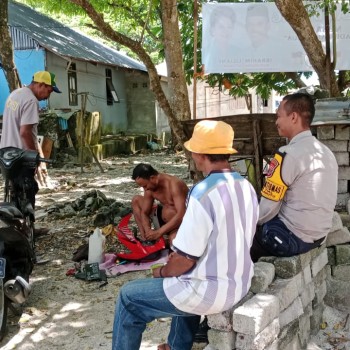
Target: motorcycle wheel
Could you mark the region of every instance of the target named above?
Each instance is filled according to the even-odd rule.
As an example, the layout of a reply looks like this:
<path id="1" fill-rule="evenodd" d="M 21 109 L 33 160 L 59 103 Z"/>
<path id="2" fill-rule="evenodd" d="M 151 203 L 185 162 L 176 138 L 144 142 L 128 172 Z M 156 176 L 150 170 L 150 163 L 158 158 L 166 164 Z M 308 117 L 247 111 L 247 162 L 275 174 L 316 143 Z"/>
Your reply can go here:
<path id="1" fill-rule="evenodd" d="M 6 331 L 7 319 L 8 303 L 8 299 L 5 295 L 4 290 L 4 280 L 2 279 L 0 279 L 0 341 L 4 338 Z"/>
<path id="2" fill-rule="evenodd" d="M 36 259 L 35 251 L 35 247 L 34 228 L 34 224 L 32 220 L 27 216 L 25 219 L 25 224 L 27 231 L 27 237 L 32 253 L 32 258 L 34 262 Z"/>

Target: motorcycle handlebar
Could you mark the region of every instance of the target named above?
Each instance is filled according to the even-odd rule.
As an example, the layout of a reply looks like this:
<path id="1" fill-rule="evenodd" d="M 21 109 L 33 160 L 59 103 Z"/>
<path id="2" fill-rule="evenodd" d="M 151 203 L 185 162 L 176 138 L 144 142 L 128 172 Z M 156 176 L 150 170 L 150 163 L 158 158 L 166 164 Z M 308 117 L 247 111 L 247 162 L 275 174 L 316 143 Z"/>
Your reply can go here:
<path id="1" fill-rule="evenodd" d="M 39 163 L 42 162 L 46 163 L 51 164 L 55 163 L 55 161 L 51 159 L 48 159 L 39 157 L 38 159 Z"/>

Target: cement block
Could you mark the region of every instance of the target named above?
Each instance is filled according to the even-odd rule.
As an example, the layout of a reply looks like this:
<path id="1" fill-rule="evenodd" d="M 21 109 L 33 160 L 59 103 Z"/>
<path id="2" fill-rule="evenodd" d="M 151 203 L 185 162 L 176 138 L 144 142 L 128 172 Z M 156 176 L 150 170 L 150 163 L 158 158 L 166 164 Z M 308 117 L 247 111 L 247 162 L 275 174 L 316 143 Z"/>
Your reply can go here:
<path id="1" fill-rule="evenodd" d="M 263 330 L 256 336 L 238 333 L 236 339 L 236 350 L 263 350 L 276 339 L 279 333 L 280 329 L 279 322 L 278 318 L 276 318 Z"/>
<path id="2" fill-rule="evenodd" d="M 272 295 L 264 294 L 256 294 L 255 296 L 247 301 L 242 305 L 236 309 L 234 311 L 232 315 L 232 322 L 233 330 L 239 333 L 247 334 L 252 335 L 256 335 L 259 333 L 270 323 L 278 316 L 279 312 L 279 302 L 278 298 Z"/>
<path id="3" fill-rule="evenodd" d="M 268 287 L 272 282 L 275 276 L 275 267 L 272 263 L 260 262 L 255 263 L 254 266 L 254 275 L 252 279 L 251 286 L 250 290 L 255 294 L 265 292 Z"/>
<path id="4" fill-rule="evenodd" d="M 317 275 L 319 271 L 321 271 L 324 266 L 328 263 L 328 258 L 327 251 L 325 248 L 322 252 L 322 253 L 312 260 L 311 265 L 311 269 L 312 275 L 313 277 Z"/>
<path id="5" fill-rule="evenodd" d="M 327 305 L 335 308 L 343 312 L 350 313 L 349 293 L 350 287 L 350 281 L 343 281 L 332 278 L 327 278 L 327 293 L 324 299 L 324 301 Z"/>
<path id="6" fill-rule="evenodd" d="M 304 314 L 299 317 L 299 341 L 300 339 L 301 348 L 306 348 L 308 341 L 310 337 L 310 315 Z"/>
<path id="7" fill-rule="evenodd" d="M 303 307 L 304 310 L 308 304 L 309 305 L 311 303 L 315 296 L 315 286 L 313 282 L 309 284 L 305 287 L 305 288 L 300 295 L 300 299 Z"/>
<path id="8" fill-rule="evenodd" d="M 322 140 L 331 140 L 335 138 L 335 129 L 333 125 L 325 125 L 317 127 L 317 139 Z"/>
<path id="9" fill-rule="evenodd" d="M 232 331 L 232 310 L 228 310 L 221 313 L 209 315 L 207 317 L 208 321 L 208 325 L 213 329 L 226 332 Z"/>
<path id="10" fill-rule="evenodd" d="M 348 125 L 335 125 L 335 139 L 338 140 L 349 140 L 350 138 L 350 129 Z"/>
<path id="11" fill-rule="evenodd" d="M 202 350 L 219 350 L 221 349 L 217 348 L 210 344 L 209 344 Z"/>
<path id="12" fill-rule="evenodd" d="M 312 303 L 313 303 L 313 307 L 316 307 L 316 305 L 320 304 L 324 299 L 327 293 L 327 282 L 325 281 L 317 288 L 315 288 L 315 297 Z"/>
<path id="13" fill-rule="evenodd" d="M 316 335 L 320 329 L 320 326 L 323 321 L 323 314 L 325 306 L 323 301 L 317 305 L 313 309 L 312 315 L 310 317 L 310 331 L 312 335 Z"/>
<path id="14" fill-rule="evenodd" d="M 346 208 L 348 202 L 350 197 L 350 194 L 348 193 L 339 193 L 337 194 L 336 207 L 339 208 Z"/>
<path id="15" fill-rule="evenodd" d="M 302 271 L 302 278 L 304 282 L 305 286 L 306 285 L 312 282 L 311 268 L 312 267 L 308 266 Z"/>
<path id="16" fill-rule="evenodd" d="M 350 241 L 350 233 L 348 228 L 344 226 L 342 228 L 336 231 L 332 232 L 329 233 L 326 240 L 326 246 L 328 247 L 335 246 L 340 244 L 349 243 Z"/>
<path id="17" fill-rule="evenodd" d="M 213 347 L 218 350 L 230 350 L 234 349 L 236 338 L 236 333 L 232 331 L 230 332 L 223 332 L 211 329 L 209 329 L 208 332 L 208 338 L 209 344 Z"/>
<path id="18" fill-rule="evenodd" d="M 338 212 L 334 211 L 333 213 L 332 222 L 332 226 L 330 230 L 330 232 L 334 232 L 339 230 L 343 228 L 343 223 L 340 214 Z"/>
<path id="19" fill-rule="evenodd" d="M 264 262 L 274 264 L 274 263 L 277 258 L 278 257 L 271 256 L 267 256 L 265 257 L 261 257 L 259 260 L 259 262 Z"/>
<path id="20" fill-rule="evenodd" d="M 347 193 L 348 191 L 348 180 L 338 180 L 338 189 L 337 193 Z"/>
<path id="21" fill-rule="evenodd" d="M 350 166 L 339 166 L 338 171 L 338 179 L 342 180 L 342 179 L 346 180 L 350 180 Z"/>
<path id="22" fill-rule="evenodd" d="M 219 350 L 221 349 L 217 348 L 210 344 L 209 344 L 202 350 Z"/>
<path id="23" fill-rule="evenodd" d="M 280 307 L 280 312 L 285 309 L 297 298 L 299 294 L 298 287 L 301 283 L 300 280 L 302 275 L 298 275 L 288 280 L 284 279 L 277 279 L 272 283 L 267 291 L 267 293 L 271 294 L 278 298 Z"/>
<path id="24" fill-rule="evenodd" d="M 346 140 L 325 140 L 321 142 L 326 145 L 332 152 L 344 152 L 348 151 L 348 141 Z"/>
<path id="25" fill-rule="evenodd" d="M 319 288 L 319 286 L 321 286 L 326 279 L 328 275 L 327 273 L 327 269 L 328 265 L 321 270 L 319 272 L 313 279 L 313 282 L 315 286 L 315 289 Z"/>
<path id="26" fill-rule="evenodd" d="M 332 275 L 334 279 L 336 279 L 346 281 L 350 281 L 350 265 L 339 265 L 337 266 L 333 266 L 332 269 Z"/>
<path id="27" fill-rule="evenodd" d="M 335 250 L 335 248 L 333 247 L 329 247 L 327 248 L 328 260 L 328 265 L 332 265 L 330 266 L 336 265 Z"/>
<path id="28" fill-rule="evenodd" d="M 217 348 L 210 344 L 209 344 L 202 350 L 219 350 L 221 349 Z"/>
<path id="29" fill-rule="evenodd" d="M 349 265 L 350 263 L 350 244 L 343 244 L 339 245 L 336 245 L 335 248 L 336 261 L 336 265 Z"/>
<path id="30" fill-rule="evenodd" d="M 349 152 L 334 152 L 334 155 L 339 166 L 348 166 L 349 164 Z"/>
<path id="31" fill-rule="evenodd" d="M 324 242 L 322 245 L 309 251 L 311 255 L 311 260 L 315 259 L 318 256 L 326 249 L 326 246 Z"/>
<path id="32" fill-rule="evenodd" d="M 293 257 L 277 258 L 274 263 L 275 265 L 275 270 L 276 276 L 280 278 L 287 279 L 292 277 L 299 273 L 301 271 L 301 267 L 300 260 L 298 256 L 291 256 Z"/>
<path id="33" fill-rule="evenodd" d="M 300 316 L 303 314 L 303 306 L 300 298 L 298 296 L 287 309 L 283 310 L 279 316 L 280 327 L 282 328 L 284 327 L 295 320 Z"/>
<path id="34" fill-rule="evenodd" d="M 299 324 L 298 320 L 295 320 L 295 321 L 283 328 L 281 330 L 278 337 L 271 345 L 266 348 L 266 350 L 300 350 L 301 348 L 299 341 L 298 333 L 299 329 Z"/>
<path id="35" fill-rule="evenodd" d="M 343 226 L 348 227 L 350 227 L 350 216 L 348 212 L 346 211 L 341 211 L 343 212 L 339 212 L 339 214 L 343 224 Z"/>
<path id="36" fill-rule="evenodd" d="M 277 258 L 274 263 L 275 267 L 275 273 L 277 277 L 284 278 L 288 279 L 300 273 L 305 266 L 310 263 L 311 258 L 309 253 L 305 253 L 307 254 L 301 254 L 296 256 L 280 258 Z"/>

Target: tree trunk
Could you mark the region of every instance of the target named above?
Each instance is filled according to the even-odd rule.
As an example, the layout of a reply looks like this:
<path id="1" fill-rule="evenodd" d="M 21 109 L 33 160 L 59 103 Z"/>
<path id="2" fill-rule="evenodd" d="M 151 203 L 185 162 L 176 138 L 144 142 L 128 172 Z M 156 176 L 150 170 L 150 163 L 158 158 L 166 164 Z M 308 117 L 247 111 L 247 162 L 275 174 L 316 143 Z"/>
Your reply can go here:
<path id="1" fill-rule="evenodd" d="M 98 29 L 109 39 L 127 47 L 135 53 L 144 64 L 148 72 L 150 83 L 150 87 L 154 94 L 156 99 L 166 115 L 167 115 L 170 127 L 178 142 L 182 145 L 186 138 L 180 120 L 176 117 L 181 114 L 177 112 L 177 108 L 182 108 L 188 104 L 188 96 L 184 94 L 178 98 L 170 96 L 170 100 L 174 99 L 174 103 L 170 103 L 165 94 L 160 83 L 160 80 L 155 66 L 150 57 L 142 46 L 142 43 L 134 40 L 116 31 L 107 23 L 103 20 L 103 15 L 95 10 L 88 0 L 71 0 L 69 1 L 81 7 L 92 20 Z M 172 67 L 173 71 L 177 74 L 178 70 L 174 68 L 175 64 L 171 62 L 167 62 L 168 67 Z M 187 88 L 185 82 L 183 87 L 177 87 L 178 91 L 182 91 Z M 166 54 L 170 60 L 173 59 L 173 54 Z M 176 80 L 180 86 L 182 80 Z M 176 4 L 172 10 L 177 11 Z M 188 117 L 189 113 L 184 115 L 184 119 Z M 184 71 L 180 74 L 184 77 Z M 177 13 L 176 15 L 176 24 L 177 22 Z M 175 110 L 171 107 L 175 106 Z M 165 48 L 166 51 L 169 48 Z M 190 110 L 188 105 L 188 111 Z"/>
<path id="2" fill-rule="evenodd" d="M 9 33 L 8 24 L 8 0 L 1 0 L 0 3 L 0 55 L 1 63 L 9 88 L 10 92 L 21 86 L 18 75 L 16 71 L 15 66 L 13 59 L 13 47 L 11 38 Z"/>
<path id="3" fill-rule="evenodd" d="M 172 110 L 178 121 L 179 120 L 190 120 L 190 107 L 187 86 L 185 78 L 183 63 L 183 58 L 180 33 L 179 28 L 177 6 L 177 0 L 161 0 L 161 10 L 163 34 L 163 42 L 165 50 L 165 58 L 167 66 L 169 97 L 169 103 Z"/>
<path id="4" fill-rule="evenodd" d="M 341 95 L 339 90 L 335 73 L 333 69 L 329 67 L 329 73 L 326 69 L 326 55 L 323 50 L 322 45 L 317 36 L 313 28 L 309 17 L 302 1 L 300 0 L 276 0 L 275 3 L 282 15 L 291 26 L 297 35 L 308 57 L 311 64 L 319 78 L 321 88 L 329 90 L 330 96 L 334 97 Z M 329 75 L 329 85 L 328 82 L 328 73 Z"/>

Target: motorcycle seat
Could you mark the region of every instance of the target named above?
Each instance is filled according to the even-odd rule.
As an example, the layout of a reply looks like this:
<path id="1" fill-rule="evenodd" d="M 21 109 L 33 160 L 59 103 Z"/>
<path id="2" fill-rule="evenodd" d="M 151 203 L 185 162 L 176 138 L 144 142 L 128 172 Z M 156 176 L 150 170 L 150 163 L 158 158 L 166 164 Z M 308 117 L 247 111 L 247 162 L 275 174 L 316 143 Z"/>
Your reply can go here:
<path id="1" fill-rule="evenodd" d="M 0 217 L 2 217 L 8 219 L 18 219 L 23 218 L 23 215 L 20 210 L 13 205 L 13 204 L 5 202 L 0 202 Z"/>

